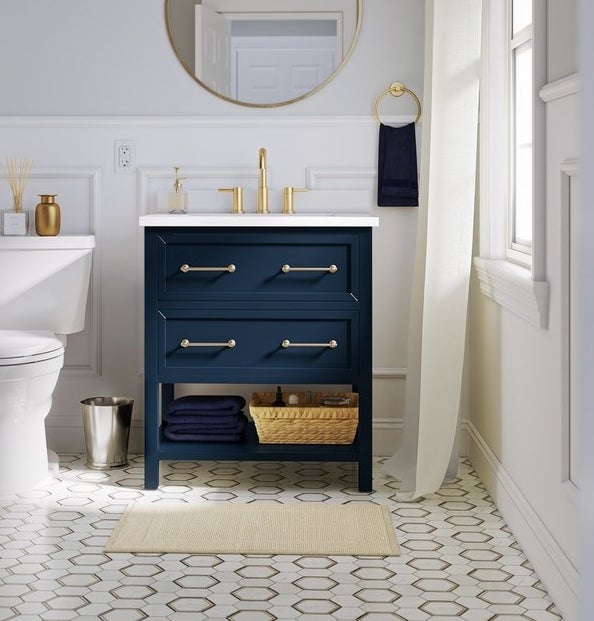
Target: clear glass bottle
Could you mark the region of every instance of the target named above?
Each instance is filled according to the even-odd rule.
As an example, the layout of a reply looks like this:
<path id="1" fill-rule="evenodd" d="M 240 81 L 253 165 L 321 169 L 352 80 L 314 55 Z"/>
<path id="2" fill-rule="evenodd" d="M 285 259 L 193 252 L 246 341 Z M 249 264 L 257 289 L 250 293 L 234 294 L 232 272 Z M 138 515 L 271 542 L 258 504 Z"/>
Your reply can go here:
<path id="1" fill-rule="evenodd" d="M 168 193 L 168 203 L 169 213 L 176 214 L 182 214 L 187 212 L 188 197 L 187 193 L 183 189 L 183 184 L 184 178 L 179 177 L 179 171 L 182 169 L 178 166 L 174 167 L 175 174 L 174 185 L 173 183 L 174 191 Z"/>

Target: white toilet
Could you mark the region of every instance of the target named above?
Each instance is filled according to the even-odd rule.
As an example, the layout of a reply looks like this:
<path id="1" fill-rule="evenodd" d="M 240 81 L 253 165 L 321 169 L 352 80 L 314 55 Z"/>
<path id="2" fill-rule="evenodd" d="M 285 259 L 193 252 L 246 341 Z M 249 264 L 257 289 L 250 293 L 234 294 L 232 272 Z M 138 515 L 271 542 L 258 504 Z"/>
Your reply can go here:
<path id="1" fill-rule="evenodd" d="M 64 359 L 66 335 L 81 331 L 84 325 L 93 251 L 95 244 L 94 236 L 75 236 L 61 235 L 54 237 L 0 237 L 0 491 L 15 491 L 29 489 L 48 478 L 50 471 L 45 431 L 45 419 L 51 408 L 53 394 Z"/>

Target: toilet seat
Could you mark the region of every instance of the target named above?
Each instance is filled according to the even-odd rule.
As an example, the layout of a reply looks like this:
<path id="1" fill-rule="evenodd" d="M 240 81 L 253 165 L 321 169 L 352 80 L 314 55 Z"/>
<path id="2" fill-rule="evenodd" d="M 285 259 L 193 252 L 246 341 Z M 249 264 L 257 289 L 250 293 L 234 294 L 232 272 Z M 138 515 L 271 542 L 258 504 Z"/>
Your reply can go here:
<path id="1" fill-rule="evenodd" d="M 61 340 L 52 332 L 43 330 L 0 330 L 0 367 L 22 365 L 41 362 L 64 356 L 64 346 Z"/>

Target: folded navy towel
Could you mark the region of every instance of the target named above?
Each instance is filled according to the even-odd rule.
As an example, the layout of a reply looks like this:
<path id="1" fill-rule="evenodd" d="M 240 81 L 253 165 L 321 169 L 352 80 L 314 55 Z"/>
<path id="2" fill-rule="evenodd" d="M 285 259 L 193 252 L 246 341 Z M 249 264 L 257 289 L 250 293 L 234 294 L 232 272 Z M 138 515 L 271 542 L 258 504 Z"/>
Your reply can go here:
<path id="1" fill-rule="evenodd" d="M 245 407 L 246 403 L 245 399 L 241 396 L 193 395 L 189 395 L 172 400 L 167 410 L 167 414 L 173 414 L 190 410 L 204 413 L 209 412 L 223 412 L 229 414 L 235 414 L 241 411 Z"/>
<path id="2" fill-rule="evenodd" d="M 221 432 L 236 433 L 242 432 L 245 428 L 247 423 L 247 417 L 242 412 L 236 416 L 234 421 L 229 423 L 222 423 L 214 424 L 191 421 L 193 422 L 180 423 L 174 418 L 175 422 L 167 422 L 165 428 L 175 432 L 182 431 L 199 433 L 217 433 Z"/>
<path id="3" fill-rule="evenodd" d="M 377 202 L 378 206 L 418 206 L 418 180 L 415 123 L 411 123 L 401 127 L 391 127 L 380 123 L 379 136 L 378 175 L 378 185 Z"/>
<path id="4" fill-rule="evenodd" d="M 165 429 L 164 433 L 166 438 L 172 441 L 203 442 L 239 442 L 242 438 L 242 434 L 209 434 L 180 432 L 171 432 Z"/>
<path id="5" fill-rule="evenodd" d="M 201 411 L 181 411 L 163 415 L 163 420 L 170 423 L 181 424 L 201 424 L 211 426 L 217 426 L 229 424 L 231 425 L 237 423 L 240 413 L 231 413 L 215 411 L 205 413 Z"/>
<path id="6" fill-rule="evenodd" d="M 192 441 L 235 442 L 241 439 L 247 423 L 247 417 L 241 413 L 238 421 L 232 428 L 212 429 L 205 430 L 200 427 L 187 424 L 175 425 L 177 424 L 167 424 L 164 428 L 164 434 L 167 439 L 175 441 Z"/>
<path id="7" fill-rule="evenodd" d="M 244 430 L 246 425 L 246 418 L 240 418 L 235 423 L 214 425 L 195 423 L 183 423 L 185 424 L 168 423 L 166 428 L 174 432 L 182 432 L 182 431 L 194 433 L 238 433 Z"/>

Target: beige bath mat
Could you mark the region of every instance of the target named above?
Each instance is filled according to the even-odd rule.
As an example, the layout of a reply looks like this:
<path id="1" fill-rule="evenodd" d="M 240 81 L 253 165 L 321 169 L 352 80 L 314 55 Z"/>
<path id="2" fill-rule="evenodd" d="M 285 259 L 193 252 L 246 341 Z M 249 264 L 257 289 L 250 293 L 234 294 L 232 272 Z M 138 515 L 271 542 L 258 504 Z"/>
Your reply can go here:
<path id="1" fill-rule="evenodd" d="M 165 503 L 139 504 L 128 507 L 122 516 L 105 548 L 106 552 L 221 554 L 229 553 L 246 554 L 353 555 L 394 556 L 400 553 L 389 511 L 385 506 L 366 502 L 338 505 L 319 503 L 301 503 L 297 504 L 204 502 L 199 504 Z"/>

